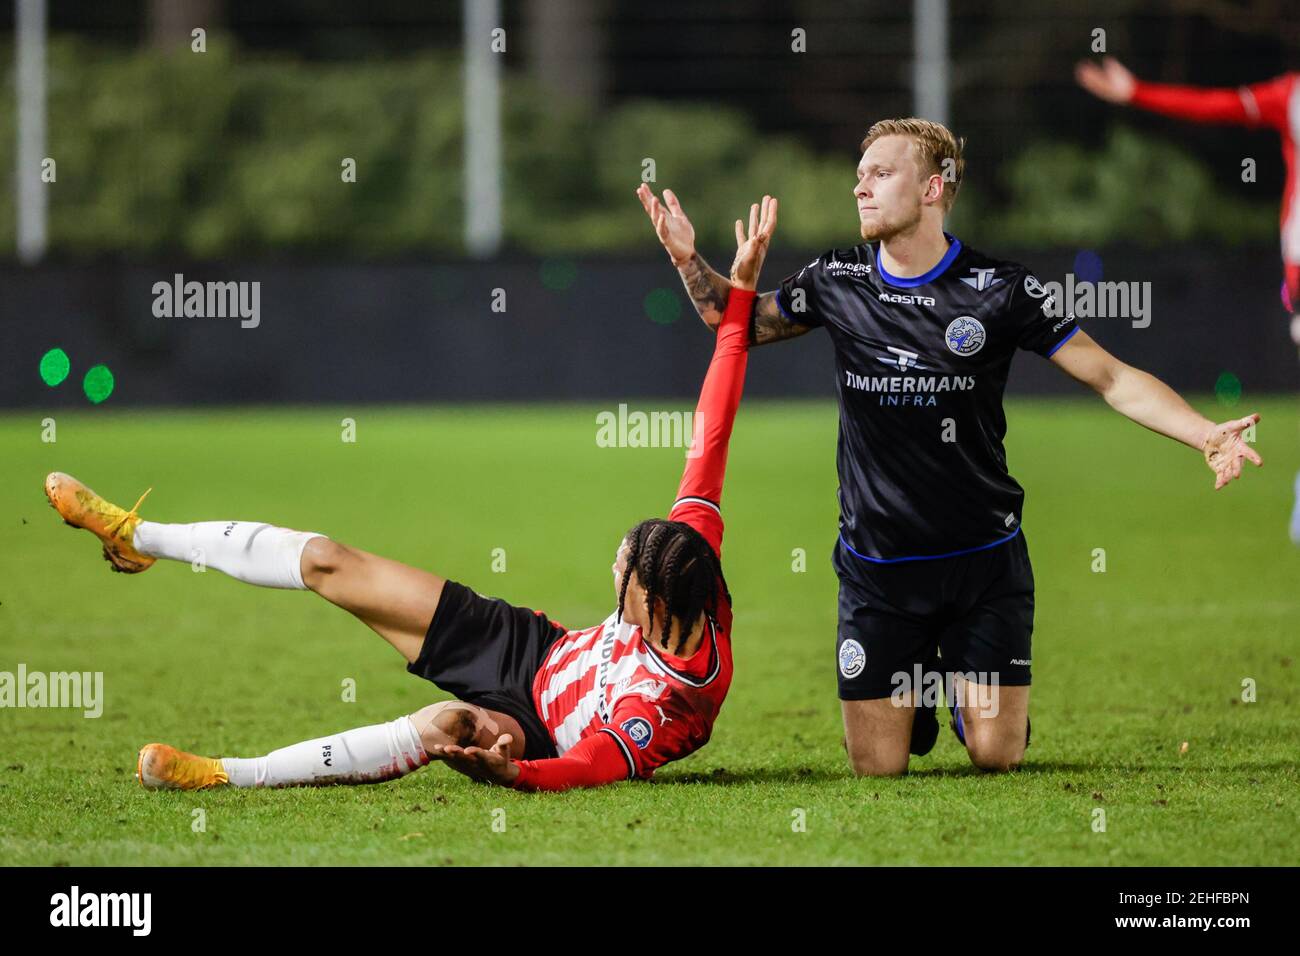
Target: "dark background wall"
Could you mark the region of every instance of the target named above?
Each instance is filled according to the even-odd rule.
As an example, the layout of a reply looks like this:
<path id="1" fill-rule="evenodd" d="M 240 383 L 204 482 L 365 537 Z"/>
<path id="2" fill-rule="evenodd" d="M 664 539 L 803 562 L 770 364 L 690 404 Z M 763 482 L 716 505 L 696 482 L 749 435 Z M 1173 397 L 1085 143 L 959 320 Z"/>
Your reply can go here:
<path id="1" fill-rule="evenodd" d="M 710 343 L 668 262 L 595 260 L 350 264 L 188 263 L 53 265 L 32 271 L 11 267 L 0 270 L 0 341 L 6 373 L 0 380 L 0 406 L 45 408 L 84 404 L 79 378 L 91 364 L 108 364 L 117 381 L 111 404 L 545 400 L 693 396 L 708 358 Z M 1245 392 L 1290 391 L 1295 387 L 1295 355 L 1277 293 L 1279 282 L 1275 249 L 1209 250 L 1173 247 L 1130 257 L 1121 249 L 1103 256 L 1106 280 L 1152 281 L 1151 327 L 1136 330 L 1127 319 L 1095 318 L 1080 324 L 1118 355 L 1185 390 L 1211 391 L 1223 371 L 1239 377 Z M 826 336 L 815 333 L 756 351 L 748 388 L 751 396 L 831 396 L 835 380 Z M 187 280 L 260 281 L 261 324 L 244 330 L 236 318 L 155 318 L 152 285 L 180 271 Z M 1009 390 L 1024 393 L 1071 392 L 1076 386 L 1036 356 L 1024 355 L 1015 366 Z M 1074 261 L 1074 251 L 1019 256 L 1011 249 L 997 253 L 1028 263 L 1044 281 L 1061 280 Z M 63 348 L 73 360 L 72 377 L 58 388 L 47 388 L 37 375 L 40 356 L 53 347 Z M 765 288 L 812 256 L 780 253 L 767 264 Z M 505 289 L 506 312 L 491 311 L 493 289 Z"/>

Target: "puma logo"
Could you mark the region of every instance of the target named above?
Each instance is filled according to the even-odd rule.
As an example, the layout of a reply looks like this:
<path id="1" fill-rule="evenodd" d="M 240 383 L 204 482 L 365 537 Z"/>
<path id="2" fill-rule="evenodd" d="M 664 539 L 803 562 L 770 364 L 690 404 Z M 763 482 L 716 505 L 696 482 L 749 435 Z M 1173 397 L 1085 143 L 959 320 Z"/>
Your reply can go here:
<path id="1" fill-rule="evenodd" d="M 660 717 L 660 726 L 663 726 L 667 723 L 672 721 L 672 718 L 667 717 L 661 706 L 657 704 L 654 705 Z"/>

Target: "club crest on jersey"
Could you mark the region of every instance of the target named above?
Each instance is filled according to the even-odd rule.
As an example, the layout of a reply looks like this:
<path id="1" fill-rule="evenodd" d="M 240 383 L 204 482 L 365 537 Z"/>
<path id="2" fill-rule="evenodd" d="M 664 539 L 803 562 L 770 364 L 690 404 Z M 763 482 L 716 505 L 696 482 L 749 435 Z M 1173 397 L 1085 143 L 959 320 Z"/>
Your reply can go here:
<path id="1" fill-rule="evenodd" d="M 950 351 L 961 356 L 970 356 L 979 351 L 985 343 L 986 335 L 983 325 L 972 316 L 959 316 L 948 325 L 945 334 L 945 343 Z"/>
<path id="2" fill-rule="evenodd" d="M 639 750 L 645 750 L 653 738 L 653 727 L 649 721 L 642 717 L 633 717 L 623 722 L 620 726 Z"/>
<path id="3" fill-rule="evenodd" d="M 865 653 L 861 644 L 853 639 L 847 639 L 841 644 L 838 655 L 838 660 L 840 673 L 847 679 L 851 679 L 861 674 L 865 667 Z"/>

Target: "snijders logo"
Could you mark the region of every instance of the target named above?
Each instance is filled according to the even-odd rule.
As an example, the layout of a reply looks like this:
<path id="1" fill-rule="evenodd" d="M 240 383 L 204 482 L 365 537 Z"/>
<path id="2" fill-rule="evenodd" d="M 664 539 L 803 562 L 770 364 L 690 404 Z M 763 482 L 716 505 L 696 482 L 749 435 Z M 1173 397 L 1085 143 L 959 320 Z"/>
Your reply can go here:
<path id="1" fill-rule="evenodd" d="M 869 275 L 872 271 L 871 263 L 846 262 L 833 258 L 825 263 L 824 269 L 829 275 L 836 276 L 847 274 L 857 276 Z"/>
<path id="2" fill-rule="evenodd" d="M 959 316 L 948 325 L 945 334 L 945 343 L 950 351 L 961 356 L 973 355 L 983 347 L 986 337 L 985 329 L 979 321 L 971 316 Z"/>

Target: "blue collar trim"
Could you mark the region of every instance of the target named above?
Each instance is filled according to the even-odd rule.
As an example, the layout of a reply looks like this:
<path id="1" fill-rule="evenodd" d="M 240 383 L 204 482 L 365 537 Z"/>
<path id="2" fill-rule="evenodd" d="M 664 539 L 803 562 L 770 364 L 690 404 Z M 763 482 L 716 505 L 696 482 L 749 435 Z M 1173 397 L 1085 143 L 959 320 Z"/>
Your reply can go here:
<path id="1" fill-rule="evenodd" d="M 880 257 L 880 248 L 878 245 L 875 252 L 876 267 L 883 281 L 893 286 L 905 288 L 912 288 L 926 284 L 938 278 L 951 264 L 960 253 L 962 246 L 960 240 L 945 232 L 945 236 L 950 242 L 948 250 L 936 265 L 924 274 L 913 277 L 896 277 L 888 273 L 882 265 Z"/>

